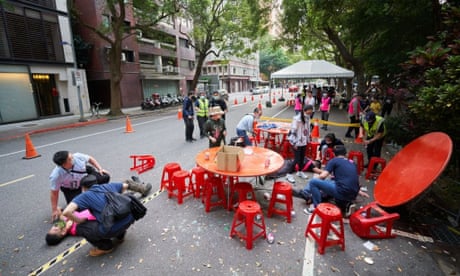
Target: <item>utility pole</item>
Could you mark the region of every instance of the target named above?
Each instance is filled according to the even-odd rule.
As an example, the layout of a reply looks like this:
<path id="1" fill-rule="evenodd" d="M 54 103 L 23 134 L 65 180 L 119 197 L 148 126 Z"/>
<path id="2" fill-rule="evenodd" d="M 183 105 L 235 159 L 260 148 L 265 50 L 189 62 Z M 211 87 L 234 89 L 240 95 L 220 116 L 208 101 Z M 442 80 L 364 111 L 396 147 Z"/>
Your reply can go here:
<path id="1" fill-rule="evenodd" d="M 73 83 L 77 88 L 77 96 L 78 100 L 80 117 L 78 121 L 83 122 L 87 121 L 84 117 L 83 107 L 83 103 L 82 103 L 80 86 L 82 85 L 82 77 L 79 71 L 78 72 L 77 59 L 76 52 L 75 48 L 73 35 L 71 21 L 71 17 L 69 13 L 68 17 L 69 27 L 69 32 L 71 40 L 70 45 L 72 49 L 73 57 L 74 61 L 73 64 L 73 68 L 72 77 Z M 62 42 L 65 43 L 67 42 Z"/>

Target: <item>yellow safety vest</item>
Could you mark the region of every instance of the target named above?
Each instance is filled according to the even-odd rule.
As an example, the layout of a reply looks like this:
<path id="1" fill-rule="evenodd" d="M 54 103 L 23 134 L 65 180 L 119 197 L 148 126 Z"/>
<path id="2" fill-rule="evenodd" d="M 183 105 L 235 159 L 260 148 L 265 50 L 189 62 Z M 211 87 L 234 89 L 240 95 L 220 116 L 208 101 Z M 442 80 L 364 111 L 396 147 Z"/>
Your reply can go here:
<path id="1" fill-rule="evenodd" d="M 373 137 L 376 133 L 380 127 L 383 122 L 384 122 L 384 118 L 380 116 L 376 116 L 376 120 L 373 124 L 371 128 L 369 128 L 369 126 L 368 122 L 364 119 L 363 120 L 363 125 L 364 129 L 366 132 L 368 137 Z M 386 134 L 386 127 L 384 124 L 384 131 L 383 136 L 387 135 Z"/>
<path id="2" fill-rule="evenodd" d="M 198 98 L 199 107 L 198 105 L 199 109 L 196 114 L 196 115 L 202 117 L 208 117 L 208 113 L 209 103 L 208 99 L 203 99 L 205 100 L 199 99 Z"/>

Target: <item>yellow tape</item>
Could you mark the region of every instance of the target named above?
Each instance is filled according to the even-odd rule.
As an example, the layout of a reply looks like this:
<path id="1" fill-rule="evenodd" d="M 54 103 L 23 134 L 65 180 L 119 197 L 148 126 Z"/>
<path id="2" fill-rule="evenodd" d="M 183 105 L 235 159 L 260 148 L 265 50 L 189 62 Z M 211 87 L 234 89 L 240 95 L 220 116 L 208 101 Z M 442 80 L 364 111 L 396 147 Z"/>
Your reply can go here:
<path id="1" fill-rule="evenodd" d="M 323 124 L 336 126 L 349 127 L 358 127 L 361 125 L 358 123 L 353 123 L 355 124 L 347 123 L 340 123 L 329 121 L 325 121 L 318 119 L 312 119 L 313 122 L 317 122 L 319 124 Z M 285 122 L 292 122 L 292 119 L 286 119 L 271 117 L 262 116 L 260 119 L 262 121 L 266 121 Z"/>
<path id="2" fill-rule="evenodd" d="M 37 276 L 41 274 L 49 269 L 56 264 L 60 263 L 62 261 L 68 256 L 76 251 L 84 245 L 88 243 L 86 239 L 82 239 L 66 250 L 60 254 L 53 258 L 43 265 L 29 273 L 28 275 L 31 276 Z M 144 204 L 159 196 L 160 195 L 162 191 L 160 190 L 145 198 L 140 201 Z"/>

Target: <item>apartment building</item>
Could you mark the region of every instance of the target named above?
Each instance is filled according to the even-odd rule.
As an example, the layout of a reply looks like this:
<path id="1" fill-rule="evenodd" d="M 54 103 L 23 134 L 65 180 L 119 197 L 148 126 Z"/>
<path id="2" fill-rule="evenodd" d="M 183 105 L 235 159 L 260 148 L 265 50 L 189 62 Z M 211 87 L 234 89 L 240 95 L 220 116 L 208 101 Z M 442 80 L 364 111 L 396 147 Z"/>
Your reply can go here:
<path id="1" fill-rule="evenodd" d="M 168 94 L 172 96 L 186 94 L 194 74 L 195 60 L 195 52 L 189 45 L 186 36 L 180 33 L 190 30 L 190 23 L 185 20 L 171 17 L 158 24 L 155 28 L 146 32 L 137 31 L 135 35 L 127 36 L 122 43 L 123 52 L 121 57 L 122 63 L 121 68 L 123 76 L 121 82 L 121 95 L 122 107 L 128 107 L 139 106 L 143 99 L 149 97 L 154 93 L 159 93 L 162 97 Z M 87 74 L 89 91 L 91 102 L 102 102 L 103 107 L 110 107 L 110 71 L 107 51 L 111 50 L 107 42 L 96 36 L 89 29 L 79 24 L 74 30 L 85 42 L 91 45 L 88 51 L 88 62 L 85 67 Z M 110 24 L 111 20 L 109 12 L 105 10 L 105 0 L 96 0 L 94 1 L 75 1 L 76 8 L 80 13 L 81 20 L 87 24 L 96 27 L 105 24 Z M 135 16 L 131 5 L 126 5 L 126 12 L 125 25 L 135 27 Z"/>
<path id="2" fill-rule="evenodd" d="M 6 0 L 0 2 L 0 123 L 5 123 L 23 121 L 79 112 L 80 108 L 78 94 L 82 100 L 82 108 L 89 109 L 84 70 L 74 74 L 74 57 L 71 32 L 66 1 L 45 0 L 37 1 L 10 1 Z M 74 75 L 79 77 L 75 83 Z"/>

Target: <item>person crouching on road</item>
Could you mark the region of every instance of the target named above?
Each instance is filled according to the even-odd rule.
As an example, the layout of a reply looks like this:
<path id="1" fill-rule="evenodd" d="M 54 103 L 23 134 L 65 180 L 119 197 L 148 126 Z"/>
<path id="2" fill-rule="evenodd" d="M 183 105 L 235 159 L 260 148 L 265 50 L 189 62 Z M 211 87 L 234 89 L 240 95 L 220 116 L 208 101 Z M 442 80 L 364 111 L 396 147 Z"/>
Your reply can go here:
<path id="1" fill-rule="evenodd" d="M 226 144 L 225 138 L 227 134 L 225 120 L 221 118 L 224 113 L 219 106 L 215 106 L 210 108 L 209 113 L 210 117 L 207 121 L 204 126 L 204 131 L 207 136 L 209 140 L 209 148 L 214 147 L 218 147 Z"/>
<path id="2" fill-rule="evenodd" d="M 88 170 L 87 169 L 88 165 L 96 171 L 101 177 L 99 184 L 107 183 L 110 178 L 109 172 L 103 169 L 97 160 L 91 156 L 81 153 L 74 153 L 64 150 L 56 152 L 53 156 L 53 161 L 56 166 L 52 171 L 49 177 L 49 180 L 51 185 L 50 198 L 52 213 L 52 221 L 59 218 L 61 212 L 58 207 L 59 193 L 60 189 L 63 193 L 68 205 L 74 197 L 81 193 L 80 180 L 87 175 Z"/>
<path id="3" fill-rule="evenodd" d="M 122 242 L 127 230 L 134 221 L 134 217 L 130 214 L 119 220 L 115 221 L 114 225 L 109 229 L 104 229 L 102 213 L 107 203 L 105 192 L 123 193 L 128 189 L 146 194 L 149 192 L 145 191 L 150 187 L 128 180 L 123 183 L 109 183 L 102 185 L 97 185 L 95 175 L 88 175 L 81 179 L 80 183 L 83 192 L 72 200 L 67 206 L 62 213 L 67 219 L 77 223 L 77 233 L 82 236 L 90 243 L 95 246 L 89 252 L 89 256 L 100 256 L 111 252 L 114 247 L 111 238 L 115 238 Z M 77 216 L 75 211 L 89 209 L 97 220 L 87 220 L 87 218 Z"/>
<path id="4" fill-rule="evenodd" d="M 261 117 L 262 113 L 262 111 L 257 108 L 253 109 L 253 113 L 249 113 L 243 116 L 241 120 L 239 122 L 236 127 L 236 133 L 238 137 L 243 137 L 244 143 L 247 146 L 252 146 L 252 143 L 250 139 L 248 134 L 249 134 L 254 137 L 254 122 Z"/>
<path id="5" fill-rule="evenodd" d="M 318 178 L 312 178 L 302 191 L 293 191 L 294 196 L 306 197 L 305 195 L 311 194 L 312 196 L 313 205 L 304 210 L 310 213 L 322 202 L 322 194 L 332 196 L 335 200 L 337 205 L 343 210 L 356 198 L 360 190 L 359 181 L 359 177 L 354 163 L 346 157 L 346 148 L 342 145 L 334 146 L 334 151 L 335 157 L 328 162 L 325 169 L 319 174 Z M 326 179 L 333 174 L 334 179 Z"/>

